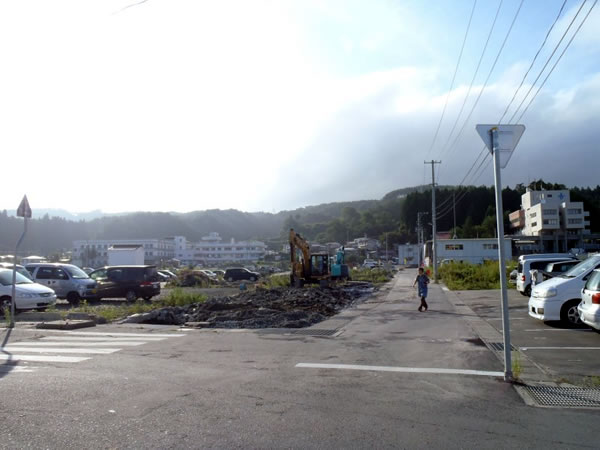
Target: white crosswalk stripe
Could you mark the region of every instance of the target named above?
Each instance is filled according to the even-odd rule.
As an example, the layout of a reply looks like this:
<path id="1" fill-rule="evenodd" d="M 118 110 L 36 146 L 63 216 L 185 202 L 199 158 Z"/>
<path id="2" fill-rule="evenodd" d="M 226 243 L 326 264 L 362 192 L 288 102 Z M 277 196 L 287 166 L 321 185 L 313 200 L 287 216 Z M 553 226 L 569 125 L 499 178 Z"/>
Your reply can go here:
<path id="1" fill-rule="evenodd" d="M 38 366 L 29 366 L 27 362 L 64 363 L 79 363 L 90 359 L 95 355 L 106 355 L 120 351 L 124 347 L 133 347 L 153 342 L 163 341 L 171 337 L 183 337 L 187 334 L 145 333 L 123 333 L 75 331 L 53 330 L 46 330 L 51 333 L 58 333 L 58 335 L 45 336 L 41 338 L 8 343 L 0 348 L 0 361 L 6 361 L 0 364 L 0 373 L 30 373 L 43 368 Z"/>

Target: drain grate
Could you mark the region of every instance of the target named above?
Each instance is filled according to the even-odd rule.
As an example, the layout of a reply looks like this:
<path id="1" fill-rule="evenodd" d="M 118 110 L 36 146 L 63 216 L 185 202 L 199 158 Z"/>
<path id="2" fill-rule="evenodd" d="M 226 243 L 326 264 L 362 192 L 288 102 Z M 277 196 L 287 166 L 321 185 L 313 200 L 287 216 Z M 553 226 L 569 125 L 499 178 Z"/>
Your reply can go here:
<path id="1" fill-rule="evenodd" d="M 488 346 L 494 350 L 499 352 L 503 352 L 504 350 L 504 343 L 500 342 L 490 342 L 489 341 Z M 511 345 L 511 349 L 514 350 L 516 350 L 514 346 Z"/>
<path id="2" fill-rule="evenodd" d="M 289 332 L 294 335 L 317 336 L 332 336 L 339 330 L 333 329 L 294 329 Z"/>
<path id="3" fill-rule="evenodd" d="M 523 387 L 540 406 L 582 407 L 589 407 L 600 408 L 600 389 L 596 388 L 566 387 L 539 385 L 527 386 Z"/>

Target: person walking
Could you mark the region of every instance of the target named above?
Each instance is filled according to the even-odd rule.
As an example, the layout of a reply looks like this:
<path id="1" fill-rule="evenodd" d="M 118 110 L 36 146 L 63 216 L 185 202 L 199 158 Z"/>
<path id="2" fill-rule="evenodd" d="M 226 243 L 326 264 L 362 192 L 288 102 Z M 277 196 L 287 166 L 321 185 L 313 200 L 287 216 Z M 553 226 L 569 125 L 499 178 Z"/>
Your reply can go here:
<path id="1" fill-rule="evenodd" d="M 419 312 L 427 311 L 428 307 L 426 299 L 428 292 L 428 288 L 429 280 L 428 276 L 424 273 L 424 269 L 422 267 L 418 269 L 418 274 L 412 286 L 418 285 L 418 295 L 421 299 L 421 303 L 418 309 Z"/>

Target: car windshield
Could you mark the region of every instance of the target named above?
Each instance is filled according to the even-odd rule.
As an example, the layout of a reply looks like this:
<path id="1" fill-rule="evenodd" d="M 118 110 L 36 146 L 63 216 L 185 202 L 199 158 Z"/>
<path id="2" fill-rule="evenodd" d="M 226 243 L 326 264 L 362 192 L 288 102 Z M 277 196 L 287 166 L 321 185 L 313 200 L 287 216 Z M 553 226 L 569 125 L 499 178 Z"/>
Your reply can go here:
<path id="1" fill-rule="evenodd" d="M 600 271 L 594 271 L 587 282 L 585 288 L 586 289 L 597 291 L 600 290 Z"/>
<path id="2" fill-rule="evenodd" d="M 573 278 L 583 274 L 594 268 L 600 261 L 600 258 L 589 258 L 574 266 L 563 274 L 562 277 L 567 278 Z"/>
<path id="3" fill-rule="evenodd" d="M 64 268 L 70 275 L 73 279 L 85 279 L 89 278 L 88 274 L 87 274 L 82 270 L 79 268 L 75 266 L 64 266 Z"/>
<path id="4" fill-rule="evenodd" d="M 4 270 L 0 270 L 0 284 L 7 286 L 12 285 L 12 281 L 13 273 L 11 270 L 6 269 Z M 32 284 L 33 282 L 28 278 L 17 272 L 16 275 L 16 284 Z"/>

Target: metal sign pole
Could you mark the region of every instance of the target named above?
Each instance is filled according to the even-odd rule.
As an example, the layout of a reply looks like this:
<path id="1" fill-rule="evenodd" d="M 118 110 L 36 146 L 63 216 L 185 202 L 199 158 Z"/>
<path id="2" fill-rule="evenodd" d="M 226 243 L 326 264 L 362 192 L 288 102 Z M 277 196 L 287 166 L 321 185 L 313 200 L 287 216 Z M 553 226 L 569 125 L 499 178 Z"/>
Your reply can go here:
<path id="1" fill-rule="evenodd" d="M 491 145 L 494 161 L 494 178 L 495 182 L 496 214 L 498 237 L 499 266 L 500 276 L 503 332 L 504 352 L 504 361 L 505 365 L 504 376 L 505 381 L 511 381 L 513 376 L 512 371 L 511 353 L 509 316 L 505 262 L 504 233 L 504 227 L 500 160 L 499 158 L 500 154 L 498 146 L 498 130 L 495 126 L 490 132 Z"/>
<path id="2" fill-rule="evenodd" d="M 14 328 L 14 324 L 16 297 L 16 277 L 17 269 L 16 271 L 18 249 L 24 238 L 27 231 L 28 218 L 24 216 L 24 230 L 21 236 L 16 245 L 14 257 L 13 268 L 12 282 L 11 299 L 11 304 L 10 319 L 9 328 Z"/>

